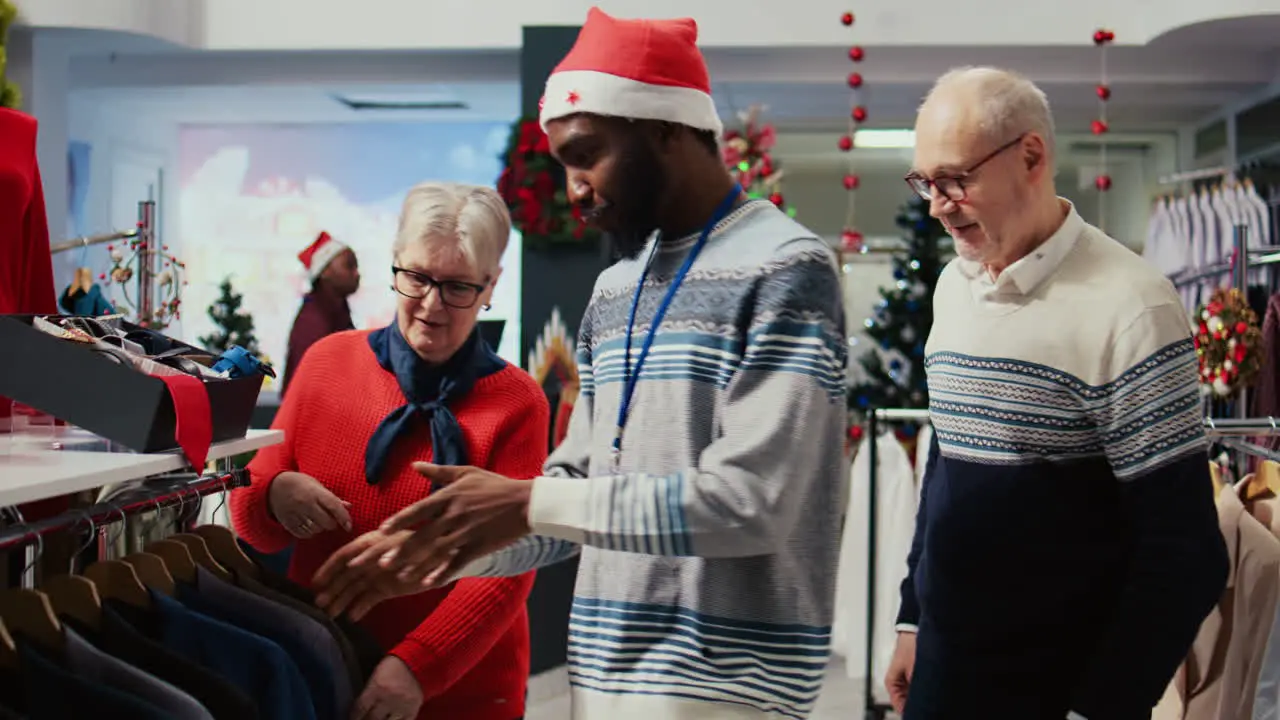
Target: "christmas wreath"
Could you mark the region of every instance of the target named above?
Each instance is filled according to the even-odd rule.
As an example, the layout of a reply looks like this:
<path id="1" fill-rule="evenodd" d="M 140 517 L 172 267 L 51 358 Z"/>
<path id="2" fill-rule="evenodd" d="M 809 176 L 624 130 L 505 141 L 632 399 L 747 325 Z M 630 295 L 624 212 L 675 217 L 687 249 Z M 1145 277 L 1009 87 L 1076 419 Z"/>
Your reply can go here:
<path id="1" fill-rule="evenodd" d="M 1262 334 L 1258 327 L 1257 317 L 1240 291 L 1236 289 L 1219 289 L 1213 293 L 1209 301 L 1198 309 L 1194 341 L 1199 362 L 1201 391 L 1228 398 L 1251 383 L 1259 371 L 1262 361 Z"/>
<path id="2" fill-rule="evenodd" d="M 580 209 L 569 202 L 564 191 L 561 166 L 550 154 L 549 142 L 537 119 L 525 117 L 513 124 L 507 149 L 502 157 L 504 168 L 497 182 L 497 188 L 507 205 L 515 228 L 521 232 L 525 246 L 540 249 L 555 247 L 589 246 L 598 236 L 598 232 L 586 224 Z"/>

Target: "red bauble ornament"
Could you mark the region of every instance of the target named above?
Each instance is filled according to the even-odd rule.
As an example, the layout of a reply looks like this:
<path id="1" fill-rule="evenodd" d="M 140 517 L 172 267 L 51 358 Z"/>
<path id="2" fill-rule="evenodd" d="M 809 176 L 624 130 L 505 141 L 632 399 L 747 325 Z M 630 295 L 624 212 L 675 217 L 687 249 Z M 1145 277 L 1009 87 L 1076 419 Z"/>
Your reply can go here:
<path id="1" fill-rule="evenodd" d="M 769 200 L 776 206 L 782 206 L 784 199 L 782 194 L 778 192 L 774 192 L 769 196 Z"/>
<path id="2" fill-rule="evenodd" d="M 867 110 L 862 106 L 856 106 L 852 109 L 851 116 L 854 121 L 860 123 L 865 122 L 867 118 Z"/>
<path id="3" fill-rule="evenodd" d="M 853 138 L 849 135 L 844 135 L 839 139 L 838 146 L 841 151 L 850 151 L 853 147 Z"/>
<path id="4" fill-rule="evenodd" d="M 848 252 L 859 252 L 863 248 L 864 238 L 863 234 L 857 230 L 847 229 L 841 233 L 841 240 L 842 248 Z"/>
<path id="5" fill-rule="evenodd" d="M 854 22 L 854 14 L 850 12 L 844 12 L 841 17 L 841 23 L 845 26 L 851 26 Z"/>
<path id="6" fill-rule="evenodd" d="M 843 179 L 843 184 L 846 189 L 853 190 L 859 187 L 860 183 L 860 177 L 854 174 L 846 174 Z"/>
<path id="7" fill-rule="evenodd" d="M 1100 100 L 1105 101 L 1109 100 L 1111 96 L 1111 90 L 1108 85 L 1100 84 L 1095 89 L 1095 93 Z"/>
<path id="8" fill-rule="evenodd" d="M 1109 126 L 1105 121 L 1099 120 L 1094 120 L 1091 124 L 1091 130 L 1093 134 L 1098 135 L 1104 134 L 1109 131 Z"/>
<path id="9" fill-rule="evenodd" d="M 861 87 L 864 81 L 863 77 L 860 73 L 855 72 L 848 74 L 847 82 L 850 88 L 856 89 Z"/>
<path id="10" fill-rule="evenodd" d="M 863 427 L 859 425 L 851 425 L 848 431 L 849 438 L 855 442 L 860 442 L 865 432 Z"/>
<path id="11" fill-rule="evenodd" d="M 849 59 L 855 62 L 860 62 L 864 60 L 865 56 L 865 52 L 861 46 L 853 46 L 848 52 Z"/>
<path id="12" fill-rule="evenodd" d="M 1095 187 L 1101 191 L 1106 191 L 1112 188 L 1112 181 L 1109 175 L 1100 175 L 1095 178 Z"/>
<path id="13" fill-rule="evenodd" d="M 1248 329 L 1248 325 L 1242 321 L 1236 324 L 1235 329 L 1235 333 L 1242 335 L 1246 333 Z"/>

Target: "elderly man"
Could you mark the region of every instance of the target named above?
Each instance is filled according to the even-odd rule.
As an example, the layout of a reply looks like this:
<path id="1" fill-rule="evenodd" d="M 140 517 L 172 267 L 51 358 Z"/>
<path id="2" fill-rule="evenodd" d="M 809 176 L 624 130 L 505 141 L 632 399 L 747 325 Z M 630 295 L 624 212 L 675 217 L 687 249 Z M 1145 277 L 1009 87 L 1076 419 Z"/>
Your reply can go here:
<path id="1" fill-rule="evenodd" d="M 593 8 L 573 49 L 549 78 L 540 116 L 553 152 L 566 168 L 569 197 L 610 233 L 625 259 L 602 273 L 582 322 L 578 350 L 583 388 L 566 439 L 531 483 L 472 468 L 428 466 L 422 472 L 443 488 L 387 524 L 390 545 L 374 534 L 337 553 L 317 577 L 331 611 L 354 603 L 357 615 L 372 599 L 422 589 L 417 580 L 446 564 L 439 576 L 517 574 L 583 550 L 569 629 L 569 664 L 575 720 L 758 720 L 808 717 L 818 695 L 828 655 L 843 483 L 845 345 L 841 291 L 829 245 L 766 201 L 748 199 L 727 173 L 716 144 L 720 126 L 693 20 L 620 20 Z M 386 574 L 403 569 L 402 585 L 357 566 L 348 574 L 347 559 L 386 560 Z"/>
<path id="2" fill-rule="evenodd" d="M 959 257 L 945 268 L 934 295 L 935 321 L 926 348 L 932 419 L 935 431 L 901 605 L 898 646 L 886 681 L 895 705 L 910 720 L 1035 720 L 1147 718 L 1224 588 L 1228 566 L 1211 490 L 1197 381 L 1197 362 L 1184 309 L 1169 282 L 1137 255 L 1086 222 L 1054 191 L 1054 125 L 1045 95 L 1025 78 L 997 69 L 973 68 L 951 71 L 938 81 L 918 112 L 914 169 L 906 178 L 952 234 Z"/>

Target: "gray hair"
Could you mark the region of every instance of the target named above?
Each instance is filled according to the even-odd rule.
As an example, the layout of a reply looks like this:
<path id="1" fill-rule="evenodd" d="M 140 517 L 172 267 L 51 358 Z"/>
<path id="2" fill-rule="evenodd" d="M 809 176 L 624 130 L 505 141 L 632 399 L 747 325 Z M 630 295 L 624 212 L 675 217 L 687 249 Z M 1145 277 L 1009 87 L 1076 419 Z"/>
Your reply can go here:
<path id="1" fill-rule="evenodd" d="M 1055 126 L 1046 94 L 1028 78 L 1016 72 L 999 68 L 970 66 L 954 68 L 940 77 L 925 98 L 925 104 L 938 92 L 951 86 L 961 86 L 971 90 L 980 108 L 980 130 L 994 143 L 1003 144 L 1011 141 L 1020 133 L 1034 132 L 1043 137 L 1050 160 L 1056 158 Z"/>
<path id="2" fill-rule="evenodd" d="M 411 242 L 450 242 L 476 270 L 487 274 L 497 269 L 507 246 L 511 229 L 511 220 L 505 203 L 494 189 L 482 186 L 450 182 L 429 181 L 418 184 L 409 190 L 403 202 L 397 233 L 392 250 L 396 257 Z"/>

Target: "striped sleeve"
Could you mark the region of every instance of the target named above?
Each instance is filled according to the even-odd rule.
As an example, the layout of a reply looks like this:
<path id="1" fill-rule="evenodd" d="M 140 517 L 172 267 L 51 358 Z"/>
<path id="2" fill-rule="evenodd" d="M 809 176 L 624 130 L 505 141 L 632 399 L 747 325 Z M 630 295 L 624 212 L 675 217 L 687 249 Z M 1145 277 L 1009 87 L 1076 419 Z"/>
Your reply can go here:
<path id="1" fill-rule="evenodd" d="M 1109 360 L 1118 371 L 1111 381 L 1102 386 L 1088 389 L 1086 401 L 1099 431 L 1103 450 L 1117 479 L 1127 481 L 1147 475 L 1180 459 L 1206 450 L 1198 378 L 1198 362 L 1183 307 L 1175 304 L 1164 304 L 1144 310 L 1113 342 Z"/>
<path id="2" fill-rule="evenodd" d="M 798 508 L 816 492 L 829 492 L 822 484 L 842 483 L 841 461 L 846 414 L 844 399 L 846 351 L 840 284 L 829 248 L 816 239 L 791 242 L 762 269 L 756 285 L 749 324 L 741 329 L 746 341 L 741 364 L 725 388 L 723 405 L 716 411 L 721 433 L 702 452 L 696 465 L 670 474 L 629 473 L 593 478 L 589 482 L 559 477 L 541 477 L 534 481 L 529 517 L 534 533 L 610 550 L 669 556 L 731 557 L 772 554 L 800 521 Z"/>

